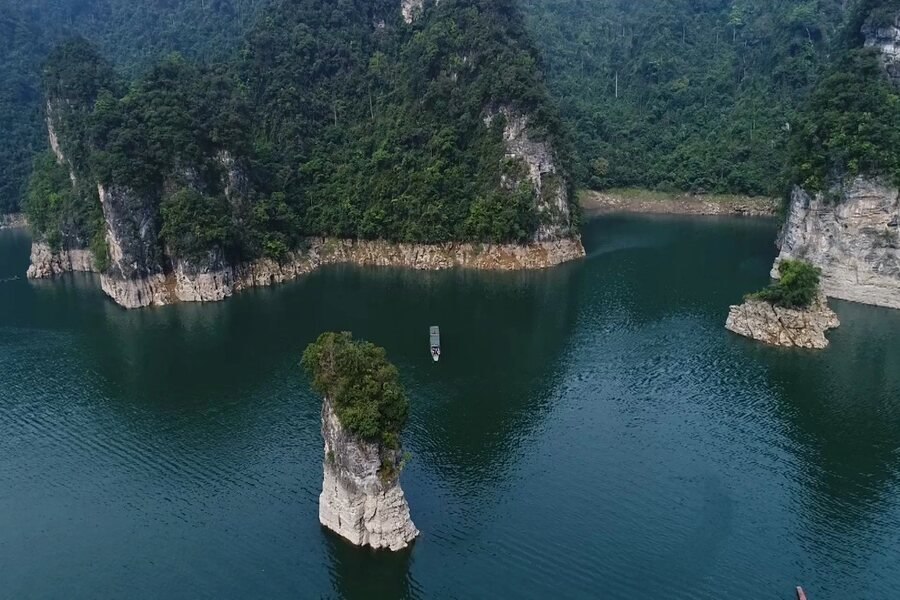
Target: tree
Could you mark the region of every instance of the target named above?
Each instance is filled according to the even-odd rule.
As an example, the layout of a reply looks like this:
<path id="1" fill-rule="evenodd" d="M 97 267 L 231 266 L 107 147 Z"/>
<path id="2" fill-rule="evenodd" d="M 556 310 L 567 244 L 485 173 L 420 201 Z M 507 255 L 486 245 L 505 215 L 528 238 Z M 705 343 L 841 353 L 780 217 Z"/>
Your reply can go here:
<path id="1" fill-rule="evenodd" d="M 804 261 L 798 260 L 783 260 L 779 265 L 780 279 L 763 290 L 751 295 L 751 298 L 764 301 L 787 308 L 805 308 L 811 305 L 818 295 L 820 290 L 820 284 L 821 270 Z"/>
<path id="2" fill-rule="evenodd" d="M 301 363 L 311 379 L 313 388 L 330 401 L 343 428 L 365 440 L 380 443 L 391 449 L 398 449 L 400 445 L 400 433 L 408 418 L 409 403 L 397 370 L 387 359 L 385 350 L 369 342 L 354 340 L 350 332 L 338 333 L 324 333 L 304 351 Z"/>

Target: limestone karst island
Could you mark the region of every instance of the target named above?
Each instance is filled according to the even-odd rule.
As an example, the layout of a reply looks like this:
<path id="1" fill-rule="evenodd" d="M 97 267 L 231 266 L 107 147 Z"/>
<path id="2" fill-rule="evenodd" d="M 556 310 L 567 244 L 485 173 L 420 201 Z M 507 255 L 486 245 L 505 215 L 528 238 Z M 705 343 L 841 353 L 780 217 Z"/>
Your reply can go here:
<path id="1" fill-rule="evenodd" d="M 0 0 L 0 510 L 0 599 L 165 598 L 399 600 L 471 598 L 731 598 L 801 600 L 895 598 L 900 587 L 900 176 L 900 0 L 165 0 Z"/>

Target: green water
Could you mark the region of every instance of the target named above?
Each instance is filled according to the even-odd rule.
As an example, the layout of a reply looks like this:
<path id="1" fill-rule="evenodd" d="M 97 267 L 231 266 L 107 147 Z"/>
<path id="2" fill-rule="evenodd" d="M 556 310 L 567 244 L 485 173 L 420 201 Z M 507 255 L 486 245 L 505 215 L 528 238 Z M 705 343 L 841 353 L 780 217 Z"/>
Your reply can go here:
<path id="1" fill-rule="evenodd" d="M 522 274 L 434 273 L 332 267 L 285 286 L 244 293 L 224 303 L 125 312 L 104 298 L 92 276 L 71 276 L 54 282 L 0 282 L 0 598 L 215 598 L 438 598 L 789 599 L 794 585 L 803 584 L 813 600 L 897 598 L 900 579 L 900 312 L 833 302 L 843 322 L 829 350 L 817 353 L 766 348 L 723 330 L 728 304 L 767 281 L 776 226 L 766 221 L 616 218 L 591 221 L 586 230 L 587 260 L 547 272 Z M 325 329 L 347 329 L 386 347 L 410 391 L 413 415 L 404 442 L 414 456 L 402 479 L 421 537 L 410 552 L 390 556 L 352 548 L 321 529 L 316 521 L 322 454 L 318 422 L 319 406 L 297 366 L 302 348 Z M 23 233 L 0 232 L 0 279 L 24 273 L 30 243 Z M 445 356 L 439 366 L 430 363 L 427 333 L 430 324 L 441 324 Z"/>

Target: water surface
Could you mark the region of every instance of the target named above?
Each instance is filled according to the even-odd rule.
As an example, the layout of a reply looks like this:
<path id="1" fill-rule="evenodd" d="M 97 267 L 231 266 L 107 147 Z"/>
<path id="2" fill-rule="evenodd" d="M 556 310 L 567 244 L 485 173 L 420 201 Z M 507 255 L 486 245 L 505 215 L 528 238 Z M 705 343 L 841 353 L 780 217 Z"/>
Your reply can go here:
<path id="1" fill-rule="evenodd" d="M 459 598 L 786 599 L 802 583 L 814 600 L 894 597 L 900 578 L 900 312 L 832 302 L 843 322 L 827 351 L 817 353 L 763 347 L 723 330 L 728 304 L 767 282 L 776 225 L 758 220 L 608 217 L 590 222 L 586 232 L 587 260 L 538 274 L 436 273 L 332 267 L 285 286 L 247 292 L 223 303 L 125 312 L 104 298 L 93 276 L 76 274 L 53 282 L 0 282 L 0 598 L 375 598 Z M 354 549 L 321 529 L 316 519 L 322 456 L 318 419 L 320 405 L 297 366 L 301 350 L 322 331 L 349 330 L 386 347 L 410 391 L 413 415 L 404 441 L 413 458 L 402 478 L 421 537 L 410 552 L 393 555 Z M 0 231 L 0 280 L 25 273 L 29 240 L 21 231 Z M 427 333 L 430 324 L 441 324 L 445 355 L 439 365 L 430 364 Z"/>

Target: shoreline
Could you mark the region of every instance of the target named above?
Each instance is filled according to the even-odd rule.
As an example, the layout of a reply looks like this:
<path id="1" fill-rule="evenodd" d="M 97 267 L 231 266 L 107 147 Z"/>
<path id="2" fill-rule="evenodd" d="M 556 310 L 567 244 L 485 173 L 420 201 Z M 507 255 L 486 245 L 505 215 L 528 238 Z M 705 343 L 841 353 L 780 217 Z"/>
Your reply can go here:
<path id="1" fill-rule="evenodd" d="M 10 213 L 0 215 L 0 230 L 7 229 L 15 229 L 27 227 L 27 220 L 24 213 Z"/>
<path id="2" fill-rule="evenodd" d="M 514 271 L 543 270 L 583 258 L 586 254 L 580 236 L 524 245 L 455 243 L 435 245 L 335 239 L 331 238 L 308 238 L 304 250 L 288 254 L 282 262 L 264 259 L 213 269 L 198 268 L 183 262 L 177 262 L 172 272 L 151 274 L 137 279 L 121 279 L 100 273 L 102 290 L 116 303 L 128 309 L 170 305 L 182 302 L 214 302 L 223 300 L 242 290 L 273 285 L 293 280 L 330 264 L 352 264 L 363 266 L 408 268 L 423 271 L 437 271 L 455 268 L 488 271 Z M 54 253 L 44 242 L 33 242 L 28 279 L 48 279 L 64 273 L 79 271 L 97 272 L 92 256 L 85 250 L 65 250 Z"/>
<path id="3" fill-rule="evenodd" d="M 589 217 L 613 214 L 654 214 L 710 216 L 776 217 L 779 213 L 781 202 L 773 198 L 732 195 L 695 195 L 687 193 L 667 193 L 633 189 L 601 191 L 585 190 L 578 191 L 578 201 L 585 215 Z"/>

